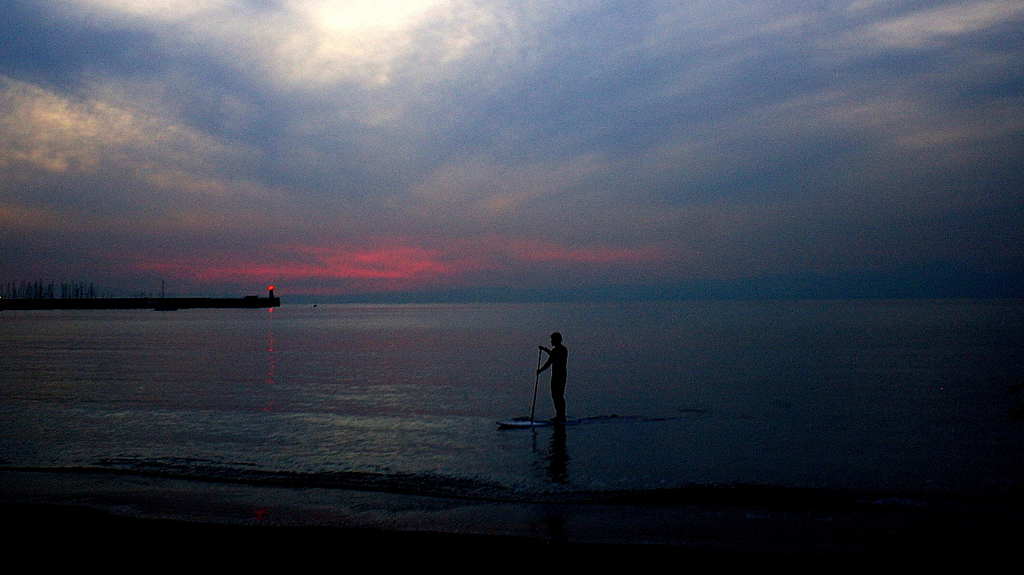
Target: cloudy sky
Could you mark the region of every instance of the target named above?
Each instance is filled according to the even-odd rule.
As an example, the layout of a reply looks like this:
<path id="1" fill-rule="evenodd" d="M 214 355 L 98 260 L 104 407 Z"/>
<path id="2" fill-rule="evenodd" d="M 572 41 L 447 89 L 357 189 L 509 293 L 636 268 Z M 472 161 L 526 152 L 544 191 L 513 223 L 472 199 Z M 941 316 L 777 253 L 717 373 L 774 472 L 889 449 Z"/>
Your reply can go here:
<path id="1" fill-rule="evenodd" d="M 1024 7 L 1020 0 L 541 0 L 0 0 L 0 280 L 85 279 L 112 289 L 158 289 L 161 278 L 178 293 L 250 292 L 274 282 L 281 294 L 363 294 L 505 289 L 618 293 L 814 284 L 873 294 L 886 286 L 951 282 L 964 292 L 984 296 L 1024 278 Z"/>

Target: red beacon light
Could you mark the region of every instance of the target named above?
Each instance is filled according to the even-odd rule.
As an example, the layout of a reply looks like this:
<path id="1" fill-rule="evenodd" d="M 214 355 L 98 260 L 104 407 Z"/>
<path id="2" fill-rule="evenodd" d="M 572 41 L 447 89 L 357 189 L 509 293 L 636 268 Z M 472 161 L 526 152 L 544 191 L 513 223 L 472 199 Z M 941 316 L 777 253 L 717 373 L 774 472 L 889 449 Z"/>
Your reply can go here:
<path id="1" fill-rule="evenodd" d="M 274 296 L 274 289 L 275 289 L 273 285 L 269 285 L 271 286 L 268 286 L 269 296 L 271 298 L 275 297 Z"/>

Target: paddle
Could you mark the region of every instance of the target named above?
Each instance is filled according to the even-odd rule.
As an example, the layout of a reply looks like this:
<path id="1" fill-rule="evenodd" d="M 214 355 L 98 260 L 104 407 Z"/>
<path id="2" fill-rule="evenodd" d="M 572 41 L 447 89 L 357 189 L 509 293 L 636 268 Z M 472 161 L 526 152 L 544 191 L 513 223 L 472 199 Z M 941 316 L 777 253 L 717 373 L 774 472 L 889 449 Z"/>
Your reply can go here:
<path id="1" fill-rule="evenodd" d="M 542 350 L 538 349 L 538 356 L 536 372 L 535 381 L 535 386 L 533 394 L 533 399 L 531 409 L 530 422 L 532 423 L 534 420 L 536 398 L 537 396 L 537 391 L 539 383 L 539 372 L 541 364 L 542 354 Z"/>

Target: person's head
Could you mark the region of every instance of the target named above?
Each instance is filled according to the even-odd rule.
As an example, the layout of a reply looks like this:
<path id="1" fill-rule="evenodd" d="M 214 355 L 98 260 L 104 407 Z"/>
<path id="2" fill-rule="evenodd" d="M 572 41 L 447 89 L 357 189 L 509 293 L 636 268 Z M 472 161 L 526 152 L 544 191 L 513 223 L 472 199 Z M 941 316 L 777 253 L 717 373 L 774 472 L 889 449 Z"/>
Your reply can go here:
<path id="1" fill-rule="evenodd" d="M 559 332 L 555 332 L 550 335 L 551 344 L 555 345 L 559 345 L 562 341 L 562 336 Z"/>

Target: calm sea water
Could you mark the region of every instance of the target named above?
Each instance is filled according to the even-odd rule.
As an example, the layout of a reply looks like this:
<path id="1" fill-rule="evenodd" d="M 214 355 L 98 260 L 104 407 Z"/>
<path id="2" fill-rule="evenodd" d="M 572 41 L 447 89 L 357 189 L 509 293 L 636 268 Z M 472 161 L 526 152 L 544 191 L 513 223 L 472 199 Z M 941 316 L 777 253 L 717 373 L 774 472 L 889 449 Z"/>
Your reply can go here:
<path id="1" fill-rule="evenodd" d="M 592 490 L 640 490 L 700 483 L 899 490 L 1019 495 L 1024 484 L 1024 425 L 1008 415 L 1015 401 L 1003 388 L 1024 378 L 1024 301 L 918 301 L 701 302 L 613 304 L 352 305 L 286 306 L 272 310 L 92 311 L 3 312 L 0 316 L 0 461 L 5 468 L 145 471 L 156 475 L 255 483 L 291 477 L 305 486 L 331 484 L 437 492 L 570 493 Z M 539 345 L 555 330 L 562 331 L 569 351 L 568 405 L 570 417 L 617 416 L 563 429 L 499 431 L 494 421 L 529 414 Z M 537 401 L 539 417 L 552 415 L 544 373 Z"/>

